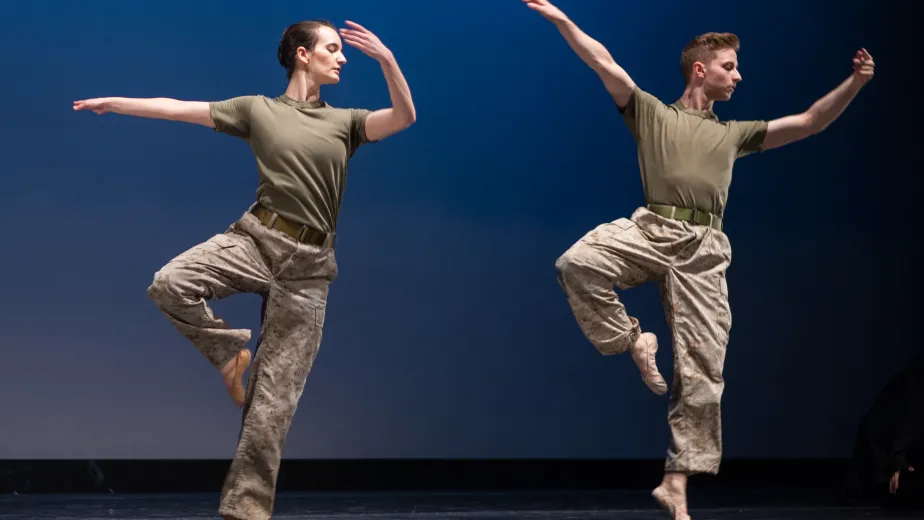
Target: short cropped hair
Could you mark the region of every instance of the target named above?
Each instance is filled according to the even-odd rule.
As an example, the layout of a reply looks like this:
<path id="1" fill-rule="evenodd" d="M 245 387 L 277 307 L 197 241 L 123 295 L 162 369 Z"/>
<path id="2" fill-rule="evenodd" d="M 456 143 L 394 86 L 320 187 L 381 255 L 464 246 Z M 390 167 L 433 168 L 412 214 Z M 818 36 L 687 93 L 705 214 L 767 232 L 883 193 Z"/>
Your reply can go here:
<path id="1" fill-rule="evenodd" d="M 738 38 L 735 34 L 727 32 L 709 32 L 696 37 L 686 44 L 682 52 L 681 59 L 681 69 L 685 82 L 689 82 L 691 78 L 694 63 L 698 61 L 704 63 L 708 63 L 714 56 L 717 51 L 728 49 L 732 49 L 737 53 L 740 47 L 740 43 Z"/>

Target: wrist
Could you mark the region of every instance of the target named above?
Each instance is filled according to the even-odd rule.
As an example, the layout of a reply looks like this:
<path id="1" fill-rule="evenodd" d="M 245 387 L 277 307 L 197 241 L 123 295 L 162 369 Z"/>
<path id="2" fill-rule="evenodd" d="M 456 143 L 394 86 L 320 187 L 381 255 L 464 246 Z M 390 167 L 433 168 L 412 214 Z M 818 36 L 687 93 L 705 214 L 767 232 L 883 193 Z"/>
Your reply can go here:
<path id="1" fill-rule="evenodd" d="M 858 91 L 864 87 L 868 83 L 871 78 L 870 77 L 860 76 L 856 74 L 852 74 L 850 80 L 850 88 L 855 91 Z"/>
<path id="2" fill-rule="evenodd" d="M 119 102 L 120 98 L 110 97 L 112 98 L 105 98 L 102 102 L 102 108 L 108 111 L 113 112 L 118 112 L 120 108 L 120 104 Z"/>
<path id="3" fill-rule="evenodd" d="M 562 11 L 553 15 L 550 15 L 548 18 L 552 23 L 560 28 L 566 27 L 569 24 L 570 20 Z"/>
<path id="4" fill-rule="evenodd" d="M 383 68 L 388 67 L 392 67 L 396 65 L 396 61 L 394 55 L 390 50 L 386 50 L 378 59 L 378 61 Z"/>

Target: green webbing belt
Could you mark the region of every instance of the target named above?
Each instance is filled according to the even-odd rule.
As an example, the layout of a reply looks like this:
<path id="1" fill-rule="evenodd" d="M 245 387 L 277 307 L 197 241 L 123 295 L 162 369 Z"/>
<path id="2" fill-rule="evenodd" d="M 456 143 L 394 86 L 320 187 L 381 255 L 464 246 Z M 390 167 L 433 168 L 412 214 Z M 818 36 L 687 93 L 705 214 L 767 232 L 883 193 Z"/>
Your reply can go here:
<path id="1" fill-rule="evenodd" d="M 646 208 L 654 213 L 667 218 L 688 222 L 713 228 L 722 231 L 722 218 L 716 215 L 694 209 L 677 207 L 673 206 L 656 204 L 648 204 Z"/>

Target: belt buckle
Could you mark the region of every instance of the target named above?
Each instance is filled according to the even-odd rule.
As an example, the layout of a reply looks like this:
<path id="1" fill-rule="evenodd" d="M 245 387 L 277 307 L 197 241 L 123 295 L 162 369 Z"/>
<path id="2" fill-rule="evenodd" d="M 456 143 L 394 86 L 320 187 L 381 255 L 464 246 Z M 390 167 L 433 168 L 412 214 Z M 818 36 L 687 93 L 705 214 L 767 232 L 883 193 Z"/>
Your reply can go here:
<path id="1" fill-rule="evenodd" d="M 307 236 L 307 234 L 310 230 L 309 228 L 305 226 L 301 226 L 296 236 L 296 240 L 300 243 L 304 243 L 304 241 Z"/>
<path id="2" fill-rule="evenodd" d="M 704 212 L 694 208 L 692 214 L 692 220 L 694 224 L 704 225 L 708 227 L 713 227 L 714 215 L 709 212 Z M 703 214 L 708 215 L 708 223 L 704 224 L 699 224 L 698 217 Z"/>
<path id="3" fill-rule="evenodd" d="M 326 233 L 316 232 L 319 234 L 323 235 L 324 238 L 319 245 L 323 247 L 333 248 L 335 243 L 336 237 L 336 233 Z M 317 231 L 306 226 L 302 226 L 297 234 L 296 239 L 298 243 L 306 243 L 305 241 L 308 235 Z"/>

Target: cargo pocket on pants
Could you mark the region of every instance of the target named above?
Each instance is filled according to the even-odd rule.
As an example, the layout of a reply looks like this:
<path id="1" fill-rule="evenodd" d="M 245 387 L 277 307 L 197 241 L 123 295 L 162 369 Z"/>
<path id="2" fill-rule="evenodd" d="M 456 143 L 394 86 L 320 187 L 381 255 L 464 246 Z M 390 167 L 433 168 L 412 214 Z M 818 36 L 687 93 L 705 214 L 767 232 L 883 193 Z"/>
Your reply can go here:
<path id="1" fill-rule="evenodd" d="M 315 328 L 322 329 L 324 325 L 326 314 L 326 305 L 322 305 L 314 307 L 315 321 Z"/>
<path id="2" fill-rule="evenodd" d="M 717 322 L 723 333 L 724 337 L 724 343 L 727 343 L 731 328 L 732 322 L 728 290 L 728 286 L 724 270 L 719 274 L 718 287 L 718 291 L 719 301 L 716 302 Z"/>

